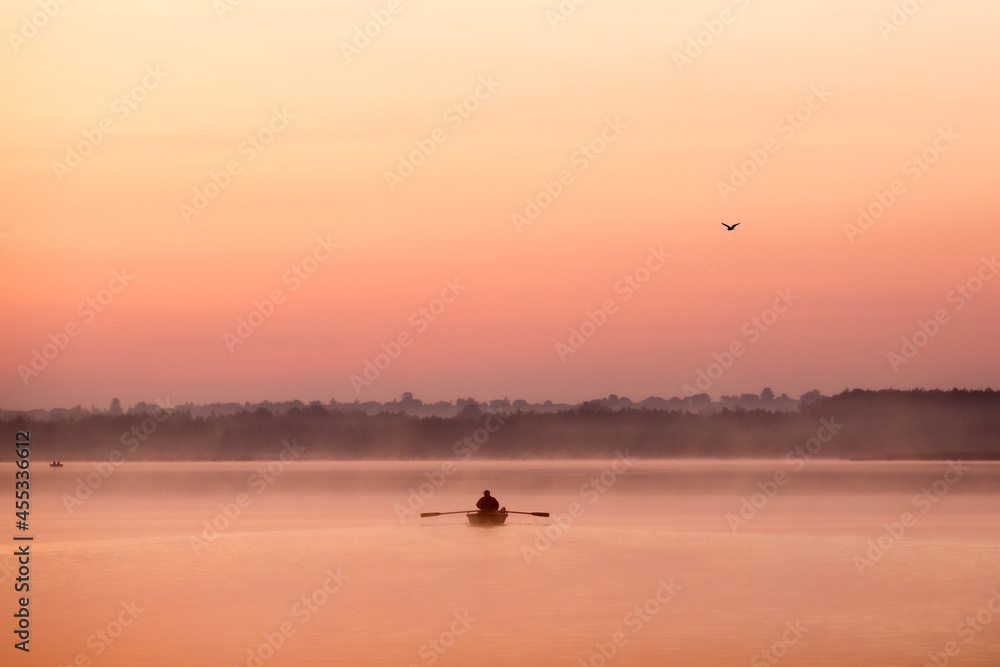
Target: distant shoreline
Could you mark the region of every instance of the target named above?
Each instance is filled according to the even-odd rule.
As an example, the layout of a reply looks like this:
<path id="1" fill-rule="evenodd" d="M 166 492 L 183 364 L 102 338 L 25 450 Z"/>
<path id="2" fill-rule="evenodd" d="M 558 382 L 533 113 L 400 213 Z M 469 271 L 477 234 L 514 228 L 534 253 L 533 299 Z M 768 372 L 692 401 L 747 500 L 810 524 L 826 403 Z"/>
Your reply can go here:
<path id="1" fill-rule="evenodd" d="M 934 454 L 921 457 L 850 458 L 818 457 L 812 460 L 816 463 L 872 463 L 891 462 L 908 463 L 948 462 L 959 461 L 973 463 L 1000 462 L 1000 454 L 990 452 L 981 454 L 976 453 Z M 781 457 L 695 457 L 678 456 L 674 457 L 636 458 L 640 462 L 680 462 L 684 461 L 701 462 L 737 462 L 741 461 L 750 463 L 782 461 Z M 335 458 L 318 458 L 316 459 L 304 459 L 299 463 L 362 463 L 366 464 L 389 463 L 441 463 L 441 458 L 412 458 L 402 459 L 368 458 L 339 459 Z M 570 463 L 603 462 L 615 458 L 612 456 L 603 458 L 575 457 L 571 458 L 499 458 L 481 457 L 473 461 L 479 463 L 510 463 L 563 462 Z M 256 459 L 142 459 L 131 461 L 131 463 L 173 463 L 178 464 L 201 463 L 244 463 L 253 464 L 273 460 L 266 458 Z M 62 464 L 89 464 L 100 463 L 99 459 L 61 459 Z M 51 467 L 46 461 L 35 467 Z"/>
<path id="2" fill-rule="evenodd" d="M 626 449 L 639 459 L 832 459 L 850 461 L 1000 460 L 1000 392 L 991 390 L 911 391 L 852 391 L 804 402 L 789 410 L 715 408 L 710 401 L 695 402 L 680 409 L 641 409 L 616 396 L 553 412 L 498 410 L 468 399 L 454 417 L 418 416 L 401 411 L 369 413 L 348 405 L 325 406 L 318 404 L 271 410 L 264 407 L 227 414 L 194 414 L 185 406 L 147 406 L 116 414 L 81 412 L 52 419 L 5 413 L 0 422 L 7 432 L 31 431 L 39 460 L 53 461 L 249 461 L 273 459 L 288 442 L 301 449 L 301 460 L 490 460 L 603 459 Z"/>

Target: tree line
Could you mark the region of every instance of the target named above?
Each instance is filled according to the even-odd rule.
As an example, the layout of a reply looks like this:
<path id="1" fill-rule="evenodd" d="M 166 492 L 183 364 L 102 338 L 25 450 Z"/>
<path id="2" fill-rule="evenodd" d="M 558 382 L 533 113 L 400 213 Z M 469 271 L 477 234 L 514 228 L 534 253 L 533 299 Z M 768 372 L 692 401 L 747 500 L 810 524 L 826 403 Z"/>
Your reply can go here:
<path id="1" fill-rule="evenodd" d="M 254 460 L 274 458 L 287 440 L 305 447 L 304 459 L 442 459 L 475 457 L 485 459 L 608 457 L 618 450 L 643 458 L 699 457 L 718 458 L 780 457 L 812 440 L 822 446 L 818 457 L 848 459 L 922 459 L 935 458 L 1000 459 L 1000 390 L 853 390 L 798 403 L 794 409 L 779 410 L 737 407 L 699 411 L 694 403 L 673 410 L 631 406 L 611 407 L 605 398 L 554 411 L 496 409 L 468 398 L 453 417 L 421 416 L 400 411 L 370 412 L 347 405 L 300 404 L 280 410 L 264 407 L 221 414 L 194 414 L 187 406 L 165 409 L 145 404 L 142 410 L 94 412 L 82 411 L 54 418 L 6 412 L 0 417 L 5 432 L 30 431 L 34 456 L 65 461 L 106 459 L 115 449 L 127 460 Z M 824 419 L 841 427 L 820 432 Z"/>

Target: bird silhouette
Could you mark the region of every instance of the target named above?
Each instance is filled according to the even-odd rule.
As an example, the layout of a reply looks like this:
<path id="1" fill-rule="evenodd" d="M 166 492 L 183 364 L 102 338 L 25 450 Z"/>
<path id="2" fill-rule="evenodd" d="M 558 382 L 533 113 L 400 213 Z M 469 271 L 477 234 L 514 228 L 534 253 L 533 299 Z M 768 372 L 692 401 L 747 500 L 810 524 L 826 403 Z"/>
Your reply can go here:
<path id="1" fill-rule="evenodd" d="M 720 224 L 722 224 L 728 229 L 726 230 L 732 231 L 735 227 L 739 225 L 741 223 L 736 223 L 732 225 L 728 225 L 724 222 Z"/>

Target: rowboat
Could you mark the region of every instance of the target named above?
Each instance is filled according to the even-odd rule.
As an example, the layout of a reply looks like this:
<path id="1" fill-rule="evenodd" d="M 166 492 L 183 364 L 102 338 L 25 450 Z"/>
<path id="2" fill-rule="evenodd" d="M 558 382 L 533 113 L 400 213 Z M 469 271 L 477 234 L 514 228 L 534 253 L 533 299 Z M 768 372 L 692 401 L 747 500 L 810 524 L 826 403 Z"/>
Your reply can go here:
<path id="1" fill-rule="evenodd" d="M 481 525 L 485 526 L 494 525 L 503 525 L 507 517 L 507 512 L 468 512 L 466 515 L 471 525 Z"/>
<path id="2" fill-rule="evenodd" d="M 57 461 L 52 461 L 54 462 L 50 463 L 50 467 L 63 467 L 63 465 L 61 462 Z"/>
<path id="3" fill-rule="evenodd" d="M 532 512 L 506 511 L 504 507 L 499 511 L 492 511 L 488 512 L 478 511 L 431 512 L 424 512 L 419 515 L 422 517 L 434 517 L 438 516 L 465 513 L 471 525 L 482 525 L 486 526 L 495 525 L 503 525 L 506 519 L 508 514 L 521 514 L 542 517 L 550 517 L 549 512 Z"/>

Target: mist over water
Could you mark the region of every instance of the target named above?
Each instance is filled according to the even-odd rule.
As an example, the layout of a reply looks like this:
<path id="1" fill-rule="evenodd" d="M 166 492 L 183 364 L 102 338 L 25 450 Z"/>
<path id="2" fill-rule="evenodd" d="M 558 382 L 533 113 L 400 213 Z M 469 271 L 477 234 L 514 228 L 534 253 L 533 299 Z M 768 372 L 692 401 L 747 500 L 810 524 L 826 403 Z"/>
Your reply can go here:
<path id="1" fill-rule="evenodd" d="M 32 652 L 23 664 L 164 665 L 604 665 L 924 665 L 954 642 L 950 665 L 995 665 L 1000 649 L 1000 471 L 999 463 L 807 461 L 797 469 L 786 461 L 635 461 L 624 459 L 600 461 L 461 462 L 318 462 L 266 463 L 124 463 L 96 485 L 94 464 L 76 463 L 38 473 L 32 568 Z M 501 527 L 471 527 L 463 514 L 421 518 L 418 513 L 469 510 L 487 487 L 508 510 L 550 512 L 551 518 L 511 515 Z"/>

